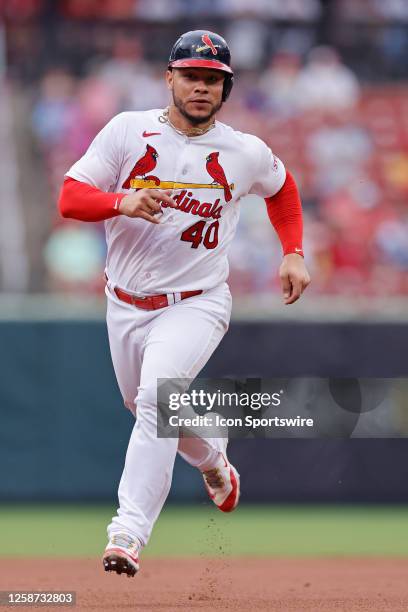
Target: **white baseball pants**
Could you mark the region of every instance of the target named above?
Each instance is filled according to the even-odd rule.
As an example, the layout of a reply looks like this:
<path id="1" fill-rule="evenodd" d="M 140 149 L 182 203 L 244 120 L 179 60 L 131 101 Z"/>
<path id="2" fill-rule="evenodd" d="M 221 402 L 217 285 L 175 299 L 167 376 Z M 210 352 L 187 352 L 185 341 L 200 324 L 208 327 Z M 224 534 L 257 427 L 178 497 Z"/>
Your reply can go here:
<path id="1" fill-rule="evenodd" d="M 228 329 L 231 310 L 231 296 L 228 287 L 225 283 L 213 289 L 158 310 L 146 311 L 118 300 L 112 288 L 106 287 L 107 303 L 107 323 L 112 359 L 116 376 L 125 404 L 137 418 L 129 441 L 124 468 L 118 490 L 119 506 L 117 513 L 108 527 L 108 537 L 123 531 L 140 540 L 143 546 L 147 544 L 154 524 L 159 515 L 170 488 L 174 463 L 177 451 L 191 465 L 203 471 L 214 468 L 226 444 L 226 439 L 217 438 L 157 438 L 157 378 L 179 378 L 194 379 L 206 363 Z"/>

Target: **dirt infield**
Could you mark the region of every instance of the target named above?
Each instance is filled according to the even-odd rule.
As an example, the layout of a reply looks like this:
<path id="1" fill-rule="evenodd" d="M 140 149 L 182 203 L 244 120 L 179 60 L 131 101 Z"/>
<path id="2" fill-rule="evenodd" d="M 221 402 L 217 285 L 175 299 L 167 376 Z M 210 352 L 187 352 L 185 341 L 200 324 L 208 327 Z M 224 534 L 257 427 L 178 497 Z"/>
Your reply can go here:
<path id="1" fill-rule="evenodd" d="M 74 590 L 77 594 L 77 605 L 73 608 L 49 606 L 35 609 L 56 610 L 121 610 L 177 612 L 181 610 L 206 612 L 223 611 L 297 611 L 392 612 L 408 611 L 408 559 L 239 559 L 226 557 L 214 559 L 143 559 L 140 573 L 134 579 L 104 573 L 100 560 L 94 559 L 0 559 L 0 590 Z M 0 610 L 15 610 L 15 607 L 0 607 Z"/>

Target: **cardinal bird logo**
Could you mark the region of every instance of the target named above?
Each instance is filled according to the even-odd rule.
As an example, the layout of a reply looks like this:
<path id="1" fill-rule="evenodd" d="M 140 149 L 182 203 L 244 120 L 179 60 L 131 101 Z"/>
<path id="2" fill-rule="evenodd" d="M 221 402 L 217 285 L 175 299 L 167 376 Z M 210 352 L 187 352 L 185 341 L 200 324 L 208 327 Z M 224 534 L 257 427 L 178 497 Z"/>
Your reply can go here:
<path id="1" fill-rule="evenodd" d="M 217 55 L 218 52 L 217 51 L 215 47 L 208 34 L 204 34 L 202 37 L 202 39 L 203 43 L 211 49 L 213 55 Z"/>
<path id="2" fill-rule="evenodd" d="M 213 180 L 213 184 L 218 184 L 222 186 L 224 190 L 225 201 L 229 202 L 232 198 L 230 187 L 226 178 L 225 173 L 221 165 L 218 160 L 219 152 L 211 152 L 206 158 L 206 167 L 207 171 Z"/>
<path id="3" fill-rule="evenodd" d="M 152 175 L 146 176 L 157 166 L 157 159 L 159 156 L 155 148 L 148 144 L 147 145 L 145 154 L 137 161 L 130 174 L 123 184 L 121 188 L 127 189 L 131 189 L 131 180 L 135 179 L 137 176 L 141 176 L 147 180 L 153 180 L 156 184 L 160 184 L 160 180 L 156 177 Z"/>

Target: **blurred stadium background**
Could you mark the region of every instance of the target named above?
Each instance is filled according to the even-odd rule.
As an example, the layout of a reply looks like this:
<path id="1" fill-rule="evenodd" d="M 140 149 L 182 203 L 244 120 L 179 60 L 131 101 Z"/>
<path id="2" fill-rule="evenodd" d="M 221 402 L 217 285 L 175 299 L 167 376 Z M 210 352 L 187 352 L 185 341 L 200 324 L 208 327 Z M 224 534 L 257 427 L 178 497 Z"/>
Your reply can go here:
<path id="1" fill-rule="evenodd" d="M 205 26 L 223 33 L 231 47 L 236 79 L 232 97 L 223 110 L 221 119 L 237 128 L 262 137 L 294 173 L 301 189 L 305 211 L 305 250 L 313 278 L 308 297 L 336 296 L 336 302 L 364 297 L 371 303 L 377 298 L 397 298 L 408 293 L 408 239 L 407 222 L 408 166 L 408 101 L 407 96 L 408 4 L 402 0 L 333 0 L 327 3 L 319 0 L 253 0 L 250 8 L 241 0 L 103 0 L 2 0 L 2 159 L 2 291 L 43 292 L 83 295 L 100 294 L 104 249 L 103 227 L 61 221 L 55 205 L 64 172 L 86 149 L 91 139 L 113 115 L 124 110 L 166 107 L 169 98 L 162 75 L 172 42 L 186 29 Z M 263 201 L 247 201 L 242 207 L 242 221 L 231 255 L 231 287 L 236 298 L 277 292 L 276 268 L 281 254 L 266 218 Z"/>
<path id="2" fill-rule="evenodd" d="M 171 45 L 184 30 L 206 27 L 225 36 L 230 45 L 236 77 L 233 92 L 219 118 L 235 128 L 256 134 L 265 140 L 296 177 L 302 193 L 305 216 L 305 251 L 313 282 L 301 302 L 285 310 L 281 304 L 277 270 L 281 254 L 262 201 L 254 197 L 243 202 L 240 224 L 230 258 L 230 283 L 235 302 L 232 329 L 204 372 L 212 376 L 252 376 L 403 377 L 407 375 L 408 201 L 408 2 L 401 0 L 191 0 L 0 0 L 0 363 L 2 375 L 0 398 L 0 498 L 4 501 L 114 501 L 132 419 L 123 408 L 111 366 L 104 323 L 103 270 L 105 248 L 103 224 L 80 224 L 59 218 L 56 203 L 64 172 L 79 158 L 101 127 L 117 112 L 167 106 L 168 100 L 163 74 Z M 382 439 L 237 441 L 230 452 L 242 472 L 245 502 L 319 502 L 407 503 L 407 393 L 382 411 Z M 179 462 L 170 498 L 182 503 L 205 499 L 198 475 Z M 11 515 L 7 509 L 1 517 L 6 531 Z M 10 554 L 19 547 L 12 539 L 9 546 L 2 551 Z M 363 438 L 376 435 L 375 419 Z M 398 543 L 396 532 L 384 541 Z M 320 523 L 311 539 L 315 544 Z"/>

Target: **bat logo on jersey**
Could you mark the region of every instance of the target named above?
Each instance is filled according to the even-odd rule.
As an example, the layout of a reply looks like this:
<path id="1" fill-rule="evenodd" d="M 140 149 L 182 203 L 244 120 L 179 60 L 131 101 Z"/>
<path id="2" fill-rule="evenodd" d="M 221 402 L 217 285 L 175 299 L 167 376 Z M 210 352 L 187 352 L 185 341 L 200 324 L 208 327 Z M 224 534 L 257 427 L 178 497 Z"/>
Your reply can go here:
<path id="1" fill-rule="evenodd" d="M 149 174 L 156 166 L 159 155 L 154 147 L 147 145 L 145 154 L 137 161 L 130 174 L 121 187 L 125 189 L 157 188 L 162 189 L 182 190 L 179 194 L 173 197 L 175 208 L 183 212 L 207 218 L 220 219 L 222 210 L 219 197 L 213 202 L 203 202 L 193 197 L 193 189 L 208 189 L 223 190 L 225 201 L 229 202 L 232 198 L 233 183 L 228 184 L 224 171 L 218 160 L 219 152 L 212 152 L 206 158 L 206 168 L 213 181 L 212 183 L 192 183 L 161 180 L 157 177 Z M 162 202 L 163 209 L 171 205 Z"/>
<path id="2" fill-rule="evenodd" d="M 155 148 L 147 144 L 146 151 L 143 157 L 138 160 L 125 182 L 123 183 L 122 188 L 127 189 L 131 189 L 156 188 L 169 190 L 186 189 L 208 189 L 223 190 L 226 203 L 232 199 L 232 192 L 235 186 L 233 182 L 229 184 L 226 178 L 224 170 L 218 160 L 219 152 L 212 152 L 206 158 L 206 167 L 207 171 L 213 180 L 212 183 L 194 183 L 180 182 L 172 180 L 161 180 L 156 176 L 146 174 L 152 171 L 155 167 L 157 163 L 158 154 Z M 143 178 L 136 178 L 139 176 Z"/>
<path id="3" fill-rule="evenodd" d="M 206 166 L 207 171 L 213 180 L 213 184 L 221 185 L 224 191 L 224 197 L 227 203 L 232 199 L 232 195 L 230 186 L 226 178 L 225 173 L 221 165 L 218 160 L 219 152 L 211 152 L 206 158 L 207 163 Z"/>
<path id="4" fill-rule="evenodd" d="M 157 159 L 159 156 L 155 148 L 148 144 L 147 144 L 145 153 L 136 163 L 129 176 L 123 184 L 121 188 L 128 189 L 132 188 L 132 181 L 138 176 L 142 176 L 144 180 L 149 180 L 154 182 L 156 186 L 160 184 L 160 180 L 158 177 L 151 175 L 147 175 L 157 166 Z"/>
<path id="5" fill-rule="evenodd" d="M 208 34 L 203 34 L 202 36 L 202 40 L 204 44 L 204 46 L 200 47 L 196 47 L 196 51 L 198 52 L 203 51 L 209 48 L 210 48 L 213 55 L 217 55 L 218 53 L 217 49 L 216 48 L 210 38 Z"/>

